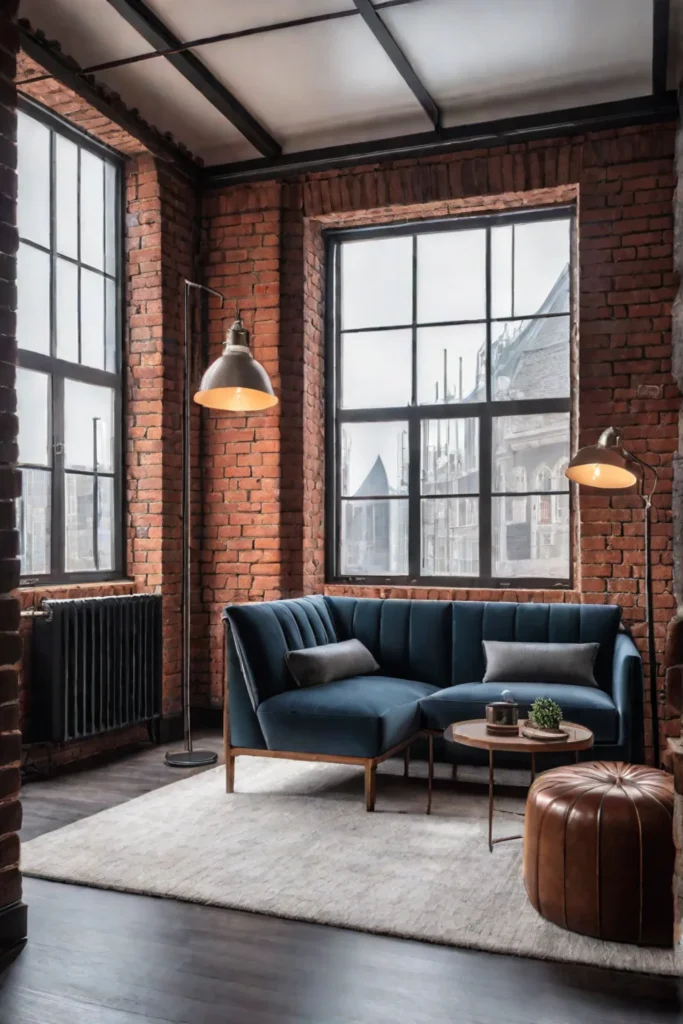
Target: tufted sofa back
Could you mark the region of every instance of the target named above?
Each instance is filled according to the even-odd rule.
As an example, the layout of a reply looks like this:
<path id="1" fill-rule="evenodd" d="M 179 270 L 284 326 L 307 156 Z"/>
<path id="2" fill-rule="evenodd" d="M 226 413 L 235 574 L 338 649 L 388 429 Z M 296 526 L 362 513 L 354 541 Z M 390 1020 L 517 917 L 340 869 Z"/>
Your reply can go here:
<path id="1" fill-rule="evenodd" d="M 493 602 L 459 602 L 315 596 L 296 599 L 227 607 L 224 614 L 230 625 L 231 664 L 240 670 L 253 709 L 263 701 L 294 686 L 283 657 L 287 651 L 354 638 L 361 640 L 375 656 L 382 674 L 426 682 L 441 687 L 482 680 L 485 669 L 482 640 L 499 640 L 572 643 L 600 642 L 600 649 L 596 665 L 596 678 L 601 689 L 611 692 L 613 651 L 620 620 L 619 606 Z"/>

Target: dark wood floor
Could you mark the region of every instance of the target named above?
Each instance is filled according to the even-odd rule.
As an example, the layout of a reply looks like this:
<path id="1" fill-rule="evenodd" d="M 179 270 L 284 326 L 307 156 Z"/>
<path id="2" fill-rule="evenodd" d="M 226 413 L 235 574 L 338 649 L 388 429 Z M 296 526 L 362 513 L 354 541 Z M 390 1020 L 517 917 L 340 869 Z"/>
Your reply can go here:
<path id="1" fill-rule="evenodd" d="M 465 951 L 178 902 L 25 879 L 30 938 L 26 949 L 0 980 L 0 1024 L 296 1024 L 556 1024 L 680 1024 L 683 1019 L 683 986 L 678 980 L 629 975 L 595 969 Z M 163 764 L 163 751 L 151 748 L 104 767 L 24 787 L 25 839 L 180 778 Z M 219 736 L 203 736 L 201 745 L 219 748 Z"/>
<path id="2" fill-rule="evenodd" d="M 163 759 L 167 748 L 148 745 L 91 770 L 70 772 L 39 781 L 27 781 L 22 789 L 23 823 L 21 837 L 24 842 L 50 831 L 174 782 L 207 769 L 202 768 L 190 770 L 169 768 Z M 218 763 L 223 763 L 221 733 L 208 731 L 195 733 L 194 749 L 209 749 L 218 752 Z M 182 749 L 182 742 L 169 749 Z"/>

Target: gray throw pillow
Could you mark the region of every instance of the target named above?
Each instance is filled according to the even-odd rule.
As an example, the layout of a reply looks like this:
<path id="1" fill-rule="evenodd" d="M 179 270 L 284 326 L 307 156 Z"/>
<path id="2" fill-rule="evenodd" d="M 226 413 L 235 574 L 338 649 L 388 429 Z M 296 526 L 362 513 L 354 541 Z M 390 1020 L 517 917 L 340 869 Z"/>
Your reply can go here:
<path id="1" fill-rule="evenodd" d="M 285 656 L 286 663 L 297 684 L 301 687 L 313 686 L 352 676 L 367 675 L 377 671 L 379 666 L 372 654 L 359 640 L 354 639 L 288 652 Z"/>
<path id="2" fill-rule="evenodd" d="M 594 666 L 600 643 L 550 643 L 483 641 L 486 664 L 486 671 L 483 682 L 502 682 L 555 683 L 597 687 L 594 672 Z"/>

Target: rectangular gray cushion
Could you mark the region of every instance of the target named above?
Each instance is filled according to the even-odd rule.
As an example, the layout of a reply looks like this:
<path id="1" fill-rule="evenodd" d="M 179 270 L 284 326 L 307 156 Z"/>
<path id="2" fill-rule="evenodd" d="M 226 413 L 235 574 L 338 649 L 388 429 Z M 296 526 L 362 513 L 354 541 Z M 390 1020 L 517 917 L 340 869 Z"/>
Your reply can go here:
<path id="1" fill-rule="evenodd" d="M 597 687 L 594 675 L 594 666 L 600 645 L 596 642 L 590 643 L 557 643 L 482 641 L 487 665 L 483 683 L 497 682 L 556 683 Z"/>
<path id="2" fill-rule="evenodd" d="M 376 672 L 380 667 L 370 651 L 358 639 L 344 641 L 288 652 L 284 658 L 292 675 L 300 687 L 312 686 L 350 677 L 366 675 Z"/>

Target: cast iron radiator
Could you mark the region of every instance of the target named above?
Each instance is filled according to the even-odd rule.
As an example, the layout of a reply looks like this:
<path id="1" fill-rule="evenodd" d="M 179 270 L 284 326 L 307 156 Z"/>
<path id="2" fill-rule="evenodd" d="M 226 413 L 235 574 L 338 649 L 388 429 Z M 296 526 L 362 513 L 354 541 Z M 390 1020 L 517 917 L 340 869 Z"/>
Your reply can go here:
<path id="1" fill-rule="evenodd" d="M 91 736 L 138 723 L 148 723 L 151 732 L 161 715 L 162 596 L 142 594 L 67 600 L 45 600 L 42 605 L 45 615 L 34 620 L 32 677 L 33 705 L 31 738 L 33 742 L 62 742 Z"/>

